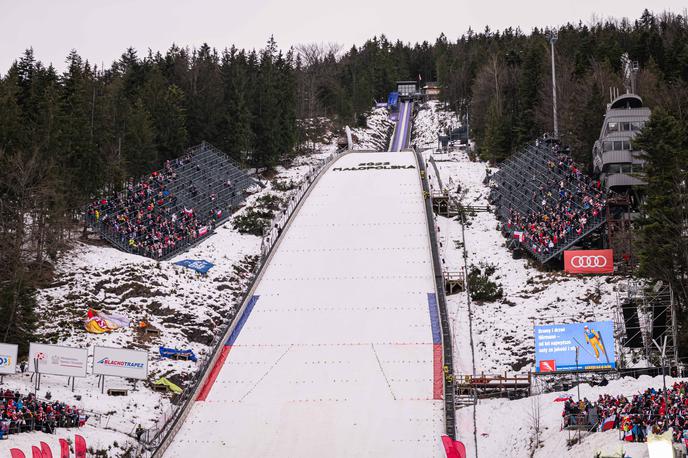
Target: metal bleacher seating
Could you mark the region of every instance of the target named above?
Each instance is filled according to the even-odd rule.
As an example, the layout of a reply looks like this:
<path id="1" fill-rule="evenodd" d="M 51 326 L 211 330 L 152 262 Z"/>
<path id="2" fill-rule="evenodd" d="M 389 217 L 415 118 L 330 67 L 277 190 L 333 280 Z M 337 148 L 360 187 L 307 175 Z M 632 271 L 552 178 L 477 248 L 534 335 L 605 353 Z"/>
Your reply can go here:
<path id="1" fill-rule="evenodd" d="M 96 218 L 92 212 L 87 212 L 86 217 L 88 224 L 106 240 L 121 250 L 150 257 L 156 259 L 168 259 L 185 250 L 200 240 L 210 235 L 215 227 L 225 221 L 230 215 L 245 199 L 245 190 L 256 182 L 239 167 L 241 166 L 209 143 L 205 142 L 189 149 L 186 154 L 176 161 L 171 161 L 171 169 L 158 171 L 165 177 L 161 182 L 150 181 L 150 176 L 141 179 L 155 185 L 157 191 L 164 191 L 164 196 L 150 212 L 155 216 L 162 215 L 167 218 L 174 214 L 180 215 L 184 210 L 192 210 L 200 226 L 207 228 L 207 233 L 193 237 L 186 237 L 172 247 L 155 250 L 148 250 L 140 237 L 133 237 L 134 243 L 130 243 L 131 235 L 116 231 L 111 223 L 119 217 L 134 221 L 142 208 L 135 208 L 131 211 L 127 211 L 121 206 L 111 204 L 104 208 L 99 206 L 100 217 Z M 107 198 L 108 202 L 118 200 Z M 217 217 L 219 209 L 221 215 Z"/>
<path id="2" fill-rule="evenodd" d="M 548 160 L 558 164 L 560 154 L 554 145 L 544 140 L 528 145 L 522 150 L 514 154 L 500 165 L 500 170 L 492 176 L 493 187 L 490 198 L 495 205 L 497 217 L 502 223 L 504 234 L 516 245 L 520 244 L 532 256 L 543 264 L 561 255 L 567 249 L 581 241 L 600 228 L 606 221 L 606 212 L 601 210 L 597 216 L 590 215 L 584 228 L 580 234 L 572 231 L 558 241 L 552 249 L 548 248 L 541 251 L 534 251 L 527 241 L 521 243 L 513 237 L 514 227 L 508 228 L 507 223 L 511 216 L 509 210 L 514 209 L 522 215 L 546 213 L 545 207 L 554 208 L 559 201 L 559 182 L 564 181 L 564 188 L 575 196 L 579 196 L 579 190 L 570 182 L 566 180 L 563 171 L 556 167 L 548 167 Z M 583 209 L 581 198 L 574 198 L 573 203 L 576 209 Z"/>

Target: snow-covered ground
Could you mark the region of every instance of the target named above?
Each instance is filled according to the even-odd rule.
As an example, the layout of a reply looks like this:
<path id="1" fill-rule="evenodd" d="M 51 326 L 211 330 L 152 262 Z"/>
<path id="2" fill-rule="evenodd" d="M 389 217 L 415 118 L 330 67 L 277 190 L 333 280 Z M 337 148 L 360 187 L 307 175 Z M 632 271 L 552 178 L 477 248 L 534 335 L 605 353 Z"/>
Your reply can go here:
<path id="1" fill-rule="evenodd" d="M 528 259 L 514 260 L 505 245 L 506 240 L 497 229 L 498 221 L 492 212 L 482 212 L 470 217 L 465 232 L 469 268 L 473 265 L 489 264 L 496 267 L 492 279 L 502 286 L 505 297 L 494 302 L 476 303 L 472 305 L 476 370 L 483 373 L 528 372 L 533 368 L 534 345 L 533 325 L 580 321 L 613 320 L 618 277 L 569 275 L 562 272 L 543 272 L 533 267 Z M 414 141 L 423 152 L 426 160 L 432 156 L 436 162 L 443 186 L 466 206 L 486 206 L 489 189 L 483 182 L 487 168 L 485 162 L 471 161 L 464 150 L 445 153 L 435 153 L 436 137 L 422 137 L 421 132 L 435 132 L 455 118 L 452 113 L 441 109 L 437 102 L 429 102 L 426 109 L 420 111 L 414 122 Z M 455 338 L 455 371 L 459 374 L 471 373 L 472 367 L 469 340 L 468 313 L 465 294 L 459 293 L 448 296 L 448 311 Z M 462 251 L 457 243 L 461 241 L 461 225 L 452 218 L 437 217 L 436 222 L 439 229 L 440 252 L 446 269 L 450 271 L 461 271 L 463 267 Z M 432 188 L 439 191 L 439 185 L 433 166 L 428 166 L 428 174 Z"/>
<path id="2" fill-rule="evenodd" d="M 475 343 L 475 366 L 478 373 L 526 372 L 533 370 L 534 350 L 533 325 L 577 321 L 613 320 L 620 278 L 612 276 L 583 277 L 539 270 L 526 259 L 514 260 L 505 245 L 505 240 L 497 229 L 497 219 L 493 213 L 476 213 L 469 221 L 465 234 L 469 265 L 491 264 L 496 268 L 492 278 L 503 287 L 505 297 L 493 302 L 473 303 L 473 328 Z M 559 393 L 549 393 L 515 401 L 503 399 L 480 401 L 477 410 L 477 434 L 479 457 L 591 457 L 597 449 L 612 453 L 623 447 L 628 455 L 635 458 L 648 456 L 646 445 L 624 443 L 618 440 L 618 430 L 584 436 L 580 444 L 567 447 L 568 431 L 560 431 L 563 404 L 553 402 Z M 483 162 L 470 160 L 465 151 L 453 151 L 446 154 L 435 152 L 437 131 L 454 122 L 453 114 L 440 109 L 439 104 L 431 102 L 415 117 L 413 142 L 422 150 L 427 161 L 431 155 L 436 162 L 444 187 L 465 205 L 486 206 L 489 189 L 483 183 L 487 167 Z M 456 374 L 469 374 L 473 371 L 469 339 L 468 311 L 464 292 L 448 296 L 448 310 L 454 338 L 455 370 Z M 463 267 L 462 253 L 456 242 L 461 240 L 461 225 L 453 219 L 438 217 L 436 223 L 439 229 L 440 252 L 447 271 L 460 271 Z M 581 396 L 592 399 L 603 393 L 631 395 L 650 387 L 661 387 L 663 379 L 644 376 L 638 379 L 628 378 L 610 381 L 607 387 L 581 386 Z M 458 438 L 466 445 L 469 457 L 474 455 L 472 407 L 457 410 Z M 543 429 L 540 448 L 533 447 L 533 407 L 539 405 Z M 433 188 L 439 191 L 439 182 L 431 165 L 428 172 Z M 576 395 L 576 388 L 568 392 Z"/>
<path id="3" fill-rule="evenodd" d="M 563 403 L 554 401 L 561 393 L 545 393 L 537 396 L 511 401 L 505 399 L 485 400 L 480 401 L 477 407 L 477 440 L 480 457 L 526 457 L 543 458 L 556 457 L 589 458 L 595 456 L 595 452 L 602 451 L 609 455 L 621 449 L 625 451 L 627 457 L 638 458 L 648 457 L 647 445 L 643 443 L 629 443 L 620 440 L 619 431 L 615 429 L 601 433 L 581 433 L 581 442 L 571 446 L 566 444 L 569 439 L 577 438 L 577 432 L 561 430 L 562 422 Z M 662 377 L 641 376 L 637 379 L 629 377 L 610 381 L 605 387 L 580 384 L 580 397 L 595 401 L 601 394 L 632 396 L 652 387 L 656 389 L 662 388 Z M 473 432 L 472 407 L 457 410 L 458 437 L 466 446 L 468 458 L 474 456 L 475 445 Z M 541 427 L 540 438 L 540 447 L 534 448 L 534 421 L 538 408 Z M 577 389 L 573 388 L 567 392 L 577 401 Z M 667 377 L 667 386 L 680 380 Z"/>
<path id="4" fill-rule="evenodd" d="M 434 100 L 418 104 L 418 112 L 414 119 L 411 143 L 415 144 L 419 147 L 425 148 L 437 146 L 439 132 L 445 133 L 447 128 L 452 129 L 460 126 L 458 118 L 454 112 L 443 109 L 444 104 Z"/>
<path id="5" fill-rule="evenodd" d="M 387 108 L 374 108 L 366 114 L 367 124 L 367 128 L 352 128 L 353 148 L 355 150 L 380 151 L 387 151 L 389 141 L 394 123 L 389 120 L 389 113 Z"/>
<path id="6" fill-rule="evenodd" d="M 248 198 L 245 207 L 216 229 L 216 233 L 174 259 L 159 262 L 122 252 L 95 240 L 86 243 L 75 239 L 71 250 L 65 254 L 57 264 L 53 283 L 38 292 L 38 315 L 40 319 L 36 332 L 39 342 L 90 348 L 90 354 L 94 345 L 142 349 L 149 353 L 149 380 L 154 381 L 163 375 L 182 387 L 200 367 L 200 363 L 160 359 L 158 346 L 193 349 L 200 359 L 209 352 L 213 337 L 233 316 L 247 284 L 249 274 L 260 252 L 261 238 L 238 233 L 232 226 L 232 219 L 251 206 L 263 195 L 273 194 L 287 199 L 292 190 L 283 192 L 272 188 L 274 182 L 301 182 L 313 162 L 335 150 L 336 145 L 320 145 L 319 153 L 296 158 L 289 169 L 278 167 L 276 176 L 264 189 Z M 124 388 L 130 390 L 127 397 L 113 397 L 101 393 L 95 376 L 89 374 L 86 378 L 76 380 L 75 393 L 68 387 L 66 377 L 43 375 L 39 398 L 50 392 L 53 400 L 68 402 L 88 411 L 91 416 L 87 427 L 77 430 L 94 449 L 109 450 L 108 456 L 119 456 L 126 441 L 133 442 L 133 432 L 138 424 L 148 428 L 170 411 L 170 395 L 152 391 L 145 382 L 132 383 L 112 377 L 107 377 L 106 388 Z M 126 316 L 134 323 L 145 320 L 161 331 L 159 335 L 144 334 L 133 327 L 99 335 L 89 334 L 84 330 L 83 319 L 89 307 Z M 10 448 L 38 442 L 40 433 L 22 433 L 0 442 L 0 456 L 6 456 Z M 29 374 L 5 376 L 3 387 L 26 393 L 33 390 Z M 182 259 L 205 259 L 216 265 L 206 275 L 202 275 L 173 263 Z M 74 437 L 68 430 L 58 429 L 58 434 L 51 437 Z M 30 446 L 23 451 L 30 453 Z"/>

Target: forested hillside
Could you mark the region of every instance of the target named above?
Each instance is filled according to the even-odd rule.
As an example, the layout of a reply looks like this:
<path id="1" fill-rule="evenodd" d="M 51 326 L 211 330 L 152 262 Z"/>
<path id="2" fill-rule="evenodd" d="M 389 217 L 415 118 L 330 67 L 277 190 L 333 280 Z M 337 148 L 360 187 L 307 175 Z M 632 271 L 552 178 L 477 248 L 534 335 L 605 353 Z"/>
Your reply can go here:
<path id="1" fill-rule="evenodd" d="M 311 141 L 324 130 L 298 120 L 330 118 L 335 126 L 361 124 L 374 101 L 384 99 L 396 80 L 440 81 L 444 103 L 463 115 L 469 111 L 471 131 L 482 159 L 499 162 L 524 143 L 551 128 L 551 93 L 548 34 L 545 29 L 492 31 L 487 28 L 479 33 L 470 30 L 454 41 L 441 34 L 433 43 L 406 44 L 377 37 L 349 49 L 336 45 L 309 44 L 282 51 L 271 37 L 262 50 L 224 49 L 171 47 L 165 52 L 126 49 L 119 60 L 103 68 L 81 58 L 76 49 L 66 57 L 66 70 L 59 74 L 52 65 L 36 61 L 30 48 L 0 77 L 0 307 L 2 341 L 24 340 L 31 334 L 33 289 L 41 283 L 41 266 L 59 256 L 67 236 L 89 199 L 122 186 L 126 179 L 157 169 L 165 160 L 176 157 L 187 147 L 206 140 L 248 165 L 269 166 Z M 672 136 L 679 139 L 688 119 L 688 23 L 685 17 L 669 14 L 654 15 L 646 10 L 638 20 L 560 26 L 556 46 L 560 133 L 579 163 L 589 164 L 592 144 L 598 136 L 610 87 L 622 88 L 620 55 L 627 52 L 632 60 L 639 61 L 638 92 L 650 108 L 662 107 L 664 115 L 672 118 Z M 685 171 L 686 158 L 681 157 L 674 170 Z M 650 139 L 644 138 L 646 150 L 654 152 Z"/>

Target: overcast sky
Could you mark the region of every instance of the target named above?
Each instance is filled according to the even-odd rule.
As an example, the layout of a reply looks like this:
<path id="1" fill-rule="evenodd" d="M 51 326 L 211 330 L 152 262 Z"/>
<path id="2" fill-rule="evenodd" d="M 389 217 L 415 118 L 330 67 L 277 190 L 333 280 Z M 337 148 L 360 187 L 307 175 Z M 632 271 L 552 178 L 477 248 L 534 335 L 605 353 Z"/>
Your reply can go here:
<path id="1" fill-rule="evenodd" d="M 301 43 L 316 42 L 335 42 L 347 47 L 363 43 L 367 38 L 384 33 L 388 38 L 405 42 L 432 41 L 442 32 L 452 41 L 471 27 L 478 32 L 488 25 L 494 30 L 514 25 L 527 32 L 534 26 L 559 25 L 568 22 L 590 22 L 593 18 L 622 17 L 637 19 L 645 7 L 657 12 L 665 10 L 682 13 L 686 4 L 685 0 L 457 0 L 438 1 L 378 0 L 182 0 L 0 0 L 0 73 L 4 74 L 13 61 L 28 47 L 33 47 L 37 58 L 45 63 L 52 62 L 59 70 L 63 70 L 65 57 L 71 49 L 76 49 L 82 57 L 100 66 L 102 61 L 107 66 L 121 55 L 128 46 L 134 46 L 142 56 L 149 49 L 165 52 L 173 42 L 181 46 L 197 46 L 205 42 L 220 49 L 232 44 L 247 48 L 261 48 L 272 33 L 282 49 Z"/>

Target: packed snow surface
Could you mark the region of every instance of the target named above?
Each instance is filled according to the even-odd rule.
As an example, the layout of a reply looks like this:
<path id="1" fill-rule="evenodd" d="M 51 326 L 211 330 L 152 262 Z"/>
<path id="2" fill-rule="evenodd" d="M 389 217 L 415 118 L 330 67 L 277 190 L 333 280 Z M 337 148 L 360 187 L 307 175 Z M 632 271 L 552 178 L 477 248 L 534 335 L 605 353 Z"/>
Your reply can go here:
<path id="1" fill-rule="evenodd" d="M 206 401 L 197 401 L 166 455 L 172 457 L 186 457 L 192 449 L 197 456 L 373 457 L 390 456 L 400 457 L 445 456 L 439 439 L 444 429 L 443 401 L 433 400 L 433 344 L 427 294 L 435 292 L 431 255 L 420 180 L 414 153 L 350 153 L 337 160 L 316 184 L 286 231 L 254 293 L 258 300 L 228 356 Z M 381 162 L 413 168 L 358 169 L 360 163 Z"/>

